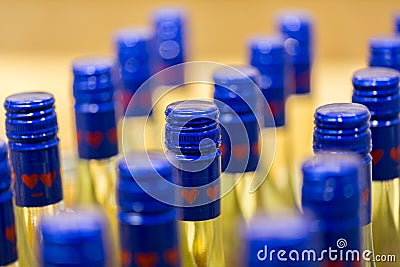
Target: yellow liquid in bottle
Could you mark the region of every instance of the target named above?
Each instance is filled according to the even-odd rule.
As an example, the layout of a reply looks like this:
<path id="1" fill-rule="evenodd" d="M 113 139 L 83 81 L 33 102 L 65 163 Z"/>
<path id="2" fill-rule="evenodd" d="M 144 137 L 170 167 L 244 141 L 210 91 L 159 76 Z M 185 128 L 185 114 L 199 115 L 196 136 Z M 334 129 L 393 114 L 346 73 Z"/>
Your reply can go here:
<path id="1" fill-rule="evenodd" d="M 221 231 L 220 226 L 220 218 L 219 217 L 209 220 L 192 222 L 190 221 L 180 221 L 181 240 L 182 267 L 225 267 L 225 263 Z"/>
<path id="2" fill-rule="evenodd" d="M 265 174 L 268 172 L 266 179 L 260 188 L 262 199 L 263 211 L 270 213 L 279 213 L 284 210 L 289 211 L 293 211 L 298 209 L 297 205 L 298 201 L 295 198 L 295 185 L 288 172 L 288 163 L 289 165 L 288 156 L 289 148 L 287 148 L 286 137 L 286 130 L 283 126 L 276 128 L 265 128 L 262 130 L 263 146 L 263 150 L 262 154 L 266 156 L 261 163 L 265 166 L 260 168 L 268 168 L 269 166 L 268 162 L 272 161 L 271 170 L 265 169 L 261 172 Z M 273 147 L 274 144 L 271 144 L 271 140 L 275 140 L 275 155 L 272 155 Z"/>
<path id="3" fill-rule="evenodd" d="M 18 240 L 19 262 L 20 266 L 38 266 L 38 259 L 36 255 L 39 255 L 39 248 L 41 240 L 39 240 L 38 229 L 40 218 L 45 215 L 47 216 L 51 216 L 63 211 L 64 211 L 64 205 L 62 200 L 60 202 L 50 205 L 42 207 L 16 207 L 16 214 L 17 228 Z"/>
<path id="4" fill-rule="evenodd" d="M 399 213 L 398 213 L 400 201 L 399 194 L 399 178 L 385 181 L 373 181 L 372 186 L 372 221 L 373 219 L 372 227 L 373 239 L 375 252 L 375 256 L 388 255 L 396 255 L 396 262 L 376 262 L 376 267 L 390 267 L 399 266 L 400 254 L 400 235 L 398 227 L 399 217 Z"/>
<path id="5" fill-rule="evenodd" d="M 312 146 L 313 124 L 314 119 L 313 116 L 313 104 L 311 96 L 308 93 L 303 95 L 296 95 L 290 96 L 287 100 L 286 108 L 287 120 L 287 133 L 288 133 L 286 145 L 289 162 L 288 170 L 289 172 L 289 178 L 292 182 L 293 180 L 295 200 L 298 207 L 301 207 L 301 180 L 302 176 L 301 171 L 301 166 L 306 159 L 312 156 Z"/>

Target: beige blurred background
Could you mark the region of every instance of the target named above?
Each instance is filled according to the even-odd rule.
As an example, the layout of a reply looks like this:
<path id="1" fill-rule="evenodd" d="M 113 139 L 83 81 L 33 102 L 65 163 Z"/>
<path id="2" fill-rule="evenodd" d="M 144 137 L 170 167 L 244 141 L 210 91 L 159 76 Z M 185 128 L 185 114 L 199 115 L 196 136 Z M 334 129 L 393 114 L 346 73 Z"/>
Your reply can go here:
<path id="1" fill-rule="evenodd" d="M 337 101 L 349 101 L 351 87 L 350 80 L 353 70 L 365 66 L 367 57 L 367 41 L 370 36 L 380 34 L 391 34 L 394 30 L 393 14 L 400 9 L 400 2 L 396 0 L 359 0 L 355 1 L 347 0 L 270 1 L 242 0 L 196 0 L 169 2 L 165 1 L 128 0 L 124 1 L 89 0 L 40 0 L 36 1 L 0 0 L 0 98 L 2 103 L 7 95 L 17 92 L 32 90 L 40 90 L 49 91 L 55 94 L 60 126 L 61 145 L 64 151 L 71 150 L 74 144 L 73 137 L 72 90 L 70 86 L 71 76 L 71 60 L 79 56 L 98 54 L 113 55 L 112 36 L 116 29 L 127 26 L 142 25 L 149 24 L 152 11 L 156 8 L 172 5 L 178 5 L 186 8 L 189 15 L 188 26 L 189 50 L 189 60 L 204 60 L 225 63 L 235 63 L 246 62 L 246 38 L 253 34 L 275 32 L 274 17 L 277 11 L 288 9 L 306 9 L 314 15 L 316 25 L 315 40 L 315 64 L 313 76 L 313 92 L 316 100 L 315 105 Z M 0 126 L 0 135 L 4 137 L 4 122 Z M 2 110 L 0 120 L 5 121 Z"/>

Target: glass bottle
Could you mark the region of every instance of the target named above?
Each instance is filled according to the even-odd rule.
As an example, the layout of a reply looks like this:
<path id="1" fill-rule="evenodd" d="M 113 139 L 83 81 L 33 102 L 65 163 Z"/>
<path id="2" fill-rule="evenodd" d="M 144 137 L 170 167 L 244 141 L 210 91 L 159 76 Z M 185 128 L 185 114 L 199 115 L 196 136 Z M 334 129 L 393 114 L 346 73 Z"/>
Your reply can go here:
<path id="1" fill-rule="evenodd" d="M 180 254 L 178 240 L 178 228 L 176 218 L 176 213 L 173 207 L 164 203 L 150 195 L 147 190 L 156 191 L 160 194 L 174 194 L 168 191 L 168 187 L 163 182 L 163 178 L 171 182 L 172 171 L 172 167 L 163 154 L 154 152 L 143 153 L 127 154 L 125 158 L 120 158 L 117 163 L 118 173 L 117 193 L 120 248 L 121 265 L 125 267 L 142 267 L 146 261 L 150 266 L 167 267 L 180 267 Z"/>
<path id="2" fill-rule="evenodd" d="M 257 116 L 259 112 L 257 104 L 257 87 L 255 83 L 259 74 L 257 70 L 250 66 L 236 66 L 232 67 L 226 66 L 218 69 L 213 73 L 214 87 L 214 101 L 220 112 L 219 121 L 221 128 L 221 144 L 220 148 L 222 155 L 222 170 L 221 183 L 223 196 L 222 203 L 222 211 L 221 218 L 226 262 L 228 266 L 237 266 L 238 262 L 239 239 L 233 234 L 237 228 L 238 223 L 244 220 L 249 221 L 255 214 L 261 210 L 261 191 L 251 191 L 251 186 L 259 161 L 259 127 Z"/>
<path id="3" fill-rule="evenodd" d="M 59 140 L 57 136 L 58 128 L 54 104 L 55 101 L 53 95 L 45 92 L 29 92 L 15 94 L 6 98 L 4 105 L 6 112 L 6 134 L 8 138 L 8 144 L 10 151 L 10 162 L 12 166 L 15 182 L 14 187 L 16 203 L 16 210 L 17 226 L 18 230 L 22 235 L 28 241 L 23 253 L 37 255 L 37 247 L 39 243 L 36 234 L 40 218 L 44 215 L 53 215 L 64 210 L 59 154 L 58 148 Z M 35 265 L 35 260 L 33 259 L 29 264 Z"/>
<path id="4" fill-rule="evenodd" d="M 311 15 L 305 12 L 297 11 L 299 12 L 284 12 L 278 15 L 278 27 L 280 32 L 285 40 L 284 43 L 285 49 L 288 56 L 287 62 L 291 65 L 291 70 L 293 74 L 294 93 L 286 92 L 285 95 L 287 97 L 286 110 L 287 148 L 287 154 L 289 158 L 289 178 L 294 184 L 294 188 L 295 200 L 300 201 L 301 175 L 301 165 L 305 159 L 312 155 L 311 145 L 309 145 L 312 141 L 312 119 L 313 105 L 311 87 L 311 74 L 313 59 L 313 20 Z M 286 80 L 288 83 L 293 81 Z M 300 203 L 296 204 L 300 207 Z"/>
<path id="5" fill-rule="evenodd" d="M 371 114 L 370 127 L 372 135 L 372 205 L 372 218 L 373 224 L 372 228 L 375 252 L 378 255 L 396 255 L 396 258 L 400 258 L 400 250 L 398 245 L 400 241 L 400 182 L 399 175 L 400 153 L 399 149 L 400 143 L 400 115 L 399 72 L 393 69 L 378 67 L 371 67 L 356 71 L 353 76 L 352 81 L 354 87 L 352 101 L 358 103 L 365 105 L 369 110 Z M 384 264 L 390 266 L 394 266 L 398 264 L 388 263 Z"/>
<path id="6" fill-rule="evenodd" d="M 371 190 L 372 178 L 371 174 L 372 168 L 372 158 L 370 154 L 372 144 L 371 141 L 371 132 L 369 127 L 370 111 L 363 105 L 355 103 L 334 103 L 321 106 L 316 109 L 314 116 L 314 121 L 315 125 L 313 139 L 313 149 L 315 153 L 323 152 L 328 153 L 354 154 L 361 157 L 362 163 L 359 176 L 360 200 L 360 221 L 362 229 L 362 251 L 368 250 L 373 252 L 374 250 L 372 235 L 372 229 Z M 367 266 L 376 266 L 372 260 Z"/>
<path id="7" fill-rule="evenodd" d="M 362 193 L 359 189 L 359 175 L 362 165 L 362 161 L 357 154 L 329 153 L 317 155 L 303 164 L 302 208 L 305 214 L 312 219 L 311 225 L 314 226 L 313 232 L 316 238 L 320 243 L 317 250 L 318 258 L 322 257 L 319 261 L 324 266 L 370 266 L 367 262 L 363 261 L 362 240 L 361 234 L 360 213 L 360 202 Z M 336 253 L 330 253 L 333 249 Z M 323 254 L 324 249 L 327 253 Z"/>
<path id="8" fill-rule="evenodd" d="M 12 181 L 8 160 L 6 143 L 2 140 L 0 140 L 0 188 L 0 266 L 14 267 L 21 266 L 18 261 L 21 256 L 19 252 L 17 252 L 17 246 L 19 242 L 17 239 L 17 227 L 15 222 L 13 194 L 10 188 Z M 18 238 L 25 238 L 21 235 L 18 235 Z M 27 256 L 22 253 L 22 257 Z M 26 264 L 22 266 L 27 266 Z"/>
<path id="9" fill-rule="evenodd" d="M 189 100 L 169 104 L 166 110 L 165 143 L 167 150 L 167 157 L 173 165 L 173 180 L 177 185 L 176 194 L 178 206 L 177 210 L 178 220 L 180 220 L 182 261 L 182 266 L 209 267 L 218 266 L 225 267 L 225 262 L 222 241 L 222 235 L 220 227 L 220 190 L 221 154 L 219 147 L 221 140 L 218 120 L 219 112 L 217 106 L 211 102 L 199 100 Z"/>
<path id="10" fill-rule="evenodd" d="M 287 149 L 287 134 L 285 119 L 285 97 L 289 90 L 288 83 L 286 82 L 287 74 L 286 56 L 284 50 L 284 39 L 279 36 L 258 36 L 252 37 L 249 41 L 249 58 L 250 64 L 258 69 L 260 73 L 260 78 L 258 82 L 260 88 L 266 101 L 263 111 L 264 121 L 262 131 L 262 147 L 261 169 L 260 173 L 268 174 L 260 190 L 264 209 L 269 212 L 278 212 L 283 209 L 294 210 L 299 201 L 295 199 L 295 193 L 294 182 L 290 178 L 288 170 L 289 162 L 289 158 Z M 275 154 L 273 154 L 273 149 L 275 145 Z M 268 115 L 272 112 L 272 117 Z M 272 161 L 272 165 L 268 163 Z"/>
<path id="11" fill-rule="evenodd" d="M 155 134 L 153 130 L 154 119 L 152 115 L 152 84 L 146 81 L 151 77 L 151 64 L 150 60 L 151 44 L 154 34 L 150 29 L 144 28 L 126 28 L 118 31 L 115 35 L 115 47 L 117 60 L 116 69 L 116 88 L 115 93 L 118 122 L 118 136 L 122 152 L 127 153 L 134 151 L 143 151 L 151 149 L 155 149 Z"/>

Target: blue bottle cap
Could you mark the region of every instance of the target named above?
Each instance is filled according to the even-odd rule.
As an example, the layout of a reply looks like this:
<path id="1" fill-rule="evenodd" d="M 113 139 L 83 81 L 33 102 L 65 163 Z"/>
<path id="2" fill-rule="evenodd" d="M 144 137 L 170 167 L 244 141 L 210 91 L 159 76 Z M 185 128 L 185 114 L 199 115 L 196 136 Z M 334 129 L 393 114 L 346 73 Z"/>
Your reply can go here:
<path id="1" fill-rule="evenodd" d="M 111 76 L 111 69 L 113 66 L 113 60 L 110 58 L 102 56 L 91 56 L 89 57 L 82 57 L 74 60 L 72 64 L 72 68 L 74 76 L 73 87 L 73 94 L 76 101 L 81 102 L 93 103 L 102 102 L 110 102 L 113 98 L 113 86 Z"/>
<path id="2" fill-rule="evenodd" d="M 219 116 L 219 111 L 216 105 L 212 102 L 197 100 L 189 100 L 187 101 L 181 101 L 173 103 L 167 106 L 165 113 L 166 117 L 165 142 L 167 149 L 177 153 L 201 155 L 201 151 L 207 151 L 215 154 L 218 148 L 219 148 L 221 135 L 220 128 L 217 120 Z"/>
<path id="3" fill-rule="evenodd" d="M 31 92 L 27 93 L 21 93 L 12 95 L 6 98 L 4 105 L 6 112 L 6 135 L 10 141 L 16 141 L 16 140 L 25 142 L 48 139 L 56 136 L 58 128 L 54 105 L 54 98 L 51 94 L 43 92 Z M 10 144 L 11 149 L 13 149 L 12 145 Z"/>
<path id="4" fill-rule="evenodd" d="M 165 144 L 168 150 L 167 156 L 173 166 L 173 175 L 174 181 L 180 186 L 184 187 L 180 193 L 182 204 L 177 209 L 179 219 L 186 221 L 198 221 L 211 219 L 220 215 L 220 199 L 219 180 L 221 169 L 221 153 L 219 149 L 221 141 L 221 133 L 218 121 L 219 112 L 217 106 L 211 102 L 199 100 L 187 100 L 173 103 L 167 106 L 166 111 Z M 204 199 L 208 201 L 195 202 Z"/>
<path id="5" fill-rule="evenodd" d="M 352 81 L 353 83 L 354 89 L 352 98 L 353 102 L 365 105 L 370 111 L 372 121 L 376 118 L 384 116 L 384 117 L 397 119 L 400 108 L 399 87 L 398 89 L 399 79 L 399 72 L 393 69 L 376 67 L 372 67 L 359 70 L 354 73 Z"/>
<path id="6" fill-rule="evenodd" d="M 73 61 L 74 82 L 73 91 L 75 102 L 74 106 L 77 135 L 79 157 L 85 159 L 102 159 L 111 157 L 118 153 L 118 146 L 116 130 L 115 110 L 113 101 L 114 87 L 112 86 L 111 75 L 112 60 L 105 57 L 84 57 Z M 77 74 L 76 67 L 80 74 L 83 69 L 91 70 L 90 73 L 102 73 L 95 76 L 87 76 L 83 78 Z M 86 78 L 87 83 L 81 81 Z"/>
<path id="7" fill-rule="evenodd" d="M 395 32 L 398 36 L 400 33 L 400 12 L 396 13 L 394 16 L 395 28 Z"/>
<path id="8" fill-rule="evenodd" d="M 42 238 L 42 246 L 41 248 L 42 262 L 44 266 L 106 266 L 108 249 L 106 242 L 106 224 L 104 215 L 92 210 L 79 210 L 75 212 L 66 212 L 51 216 L 46 216 L 41 219 L 40 226 L 40 231 Z"/>
<path id="9" fill-rule="evenodd" d="M 311 14 L 306 12 L 298 11 L 296 12 L 287 12 L 279 14 L 278 21 L 280 32 L 289 38 L 295 39 L 303 43 L 311 42 L 313 21 Z"/>
<path id="10" fill-rule="evenodd" d="M 164 40 L 169 40 L 173 39 L 182 40 L 184 36 L 183 37 L 183 32 L 181 28 L 185 26 L 184 25 L 186 20 L 186 12 L 181 8 L 174 8 L 162 8 L 155 11 L 153 15 L 153 20 L 156 26 L 157 30 L 157 38 Z"/>
<path id="11" fill-rule="evenodd" d="M 214 92 L 214 99 L 218 100 L 216 103 L 221 113 L 253 113 L 257 108 L 256 90 L 258 90 L 256 83 L 259 77 L 259 73 L 257 69 L 250 66 L 233 66 L 231 67 L 222 67 L 215 71 L 213 76 L 215 89 Z M 219 105 L 220 102 L 224 103 L 226 105 Z"/>
<path id="12" fill-rule="evenodd" d="M 248 39 L 248 45 L 250 53 L 250 64 L 254 66 L 265 66 L 276 67 L 276 65 L 284 65 L 285 61 L 284 56 L 284 40 L 282 36 L 276 35 L 269 36 L 255 36 Z"/>
<path id="13" fill-rule="evenodd" d="M 370 51 L 369 64 L 371 66 L 379 66 L 392 68 L 400 70 L 400 37 L 396 36 L 378 36 L 370 39 L 369 42 Z"/>
<path id="14" fill-rule="evenodd" d="M 322 106 L 316 109 L 314 116 L 315 120 L 314 136 L 313 143 L 313 149 L 317 152 L 327 150 L 334 150 L 351 151 L 365 155 L 371 151 L 371 133 L 369 127 L 370 112 L 364 105 L 353 103 L 336 103 Z"/>
<path id="15" fill-rule="evenodd" d="M 150 69 L 150 57 L 151 41 L 153 37 L 153 33 L 150 29 L 144 28 L 125 28 L 127 29 L 122 29 L 115 34 L 115 43 L 118 59 L 120 65 L 121 77 L 125 85 L 129 85 L 129 81 L 138 81 L 143 82 L 149 78 L 151 74 Z M 138 88 L 126 88 L 132 90 L 132 89 L 136 90 Z"/>
<path id="16" fill-rule="evenodd" d="M 361 180 L 359 176 L 362 164 L 361 159 L 354 154 L 342 154 L 322 153 L 305 162 L 302 167 L 303 176 L 302 197 L 302 204 L 303 208 L 306 212 L 312 212 L 320 221 L 321 230 L 329 232 L 349 230 L 358 228 L 360 223 L 359 215 L 360 207 L 360 189 L 359 185 Z"/>
<path id="17" fill-rule="evenodd" d="M 244 266 L 251 267 L 272 266 L 276 267 L 281 266 L 310 266 L 310 263 L 303 261 L 294 261 L 288 258 L 290 251 L 295 250 L 301 252 L 306 249 L 310 249 L 314 247 L 311 243 L 310 223 L 306 218 L 295 215 L 285 215 L 271 216 L 259 215 L 253 218 L 242 232 L 242 238 L 245 244 L 245 248 L 243 256 Z M 272 253 L 280 251 L 281 250 L 285 251 L 287 261 L 282 260 Z M 272 249 L 275 251 L 271 253 Z"/>
<path id="18" fill-rule="evenodd" d="M 13 194 L 11 189 L 2 190 L 0 193 L 0 256 L 0 266 L 7 266 L 11 265 L 16 262 L 18 258 L 17 245 L 18 239 L 17 241 L 16 229 L 13 200 Z M 8 174 L 8 179 L 10 176 Z"/>
<path id="19" fill-rule="evenodd" d="M 0 140 L 0 188 L 0 192 L 1 192 L 10 188 L 11 186 L 12 181 L 9 163 L 8 158 L 8 152 L 6 143 L 2 140 Z"/>
<path id="20" fill-rule="evenodd" d="M 257 112 L 257 86 L 255 83 L 258 77 L 259 73 L 255 68 L 248 66 L 239 66 L 237 67 L 224 67 L 219 69 L 214 72 L 214 96 L 215 102 L 220 112 L 219 120 L 222 126 L 221 132 L 223 152 L 222 157 L 222 171 L 233 173 L 240 173 L 254 171 L 257 166 L 259 158 L 258 148 L 259 130 L 258 124 L 255 112 Z"/>
<path id="21" fill-rule="evenodd" d="M 96 76 L 102 74 L 110 73 L 111 67 L 112 69 L 113 62 L 110 58 L 106 57 L 98 56 L 94 56 L 96 57 L 82 57 L 75 60 L 74 61 L 72 65 L 73 73 L 76 76 Z"/>
<path id="22" fill-rule="evenodd" d="M 162 193 L 167 197 L 169 195 L 173 195 L 173 192 L 168 192 L 165 185 L 166 184 L 159 180 L 163 178 L 168 181 L 172 182 L 172 167 L 166 158 L 162 153 L 153 152 L 129 154 L 124 158 L 120 158 L 117 163 L 117 172 L 118 176 L 117 185 L 117 200 L 120 210 L 125 212 L 148 213 L 165 212 L 170 210 L 173 208 L 161 202 L 149 195 L 146 191 L 152 190 L 166 191 Z"/>

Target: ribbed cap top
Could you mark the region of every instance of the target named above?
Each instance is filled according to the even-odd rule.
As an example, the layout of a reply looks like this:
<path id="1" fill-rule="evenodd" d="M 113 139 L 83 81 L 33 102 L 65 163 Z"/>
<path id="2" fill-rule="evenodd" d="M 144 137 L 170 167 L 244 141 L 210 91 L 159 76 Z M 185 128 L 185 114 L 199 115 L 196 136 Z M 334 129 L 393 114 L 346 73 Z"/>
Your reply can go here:
<path id="1" fill-rule="evenodd" d="M 142 213 L 160 212 L 170 210 L 173 208 L 157 200 L 148 194 L 145 190 L 158 190 L 162 194 L 171 194 L 171 192 L 167 192 L 166 182 L 161 179 L 172 180 L 172 166 L 162 153 L 153 152 L 129 154 L 124 158 L 120 158 L 117 163 L 118 180 L 117 181 L 117 199 L 121 210 Z"/>
<path id="2" fill-rule="evenodd" d="M 251 113 L 255 111 L 257 104 L 256 93 L 257 87 L 256 82 L 259 77 L 259 73 L 256 68 L 249 66 L 237 66 L 233 67 L 223 67 L 215 71 L 213 76 L 215 89 L 214 92 L 214 99 L 218 100 L 216 103 L 221 113 Z M 220 102 L 224 102 L 224 105 Z"/>
<path id="3" fill-rule="evenodd" d="M 282 250 L 286 251 L 286 256 L 292 250 L 301 251 L 312 247 L 310 239 L 310 231 L 309 227 L 310 223 L 303 217 L 292 215 L 281 215 L 271 216 L 259 215 L 251 220 L 246 228 L 242 231 L 242 238 L 245 244 L 244 262 L 247 267 L 270 266 L 292 266 L 293 263 L 296 266 L 308 266 L 306 262 L 291 262 L 287 256 L 288 261 L 280 261 L 275 254 L 272 259 L 263 253 L 260 256 L 259 250 L 264 251 L 266 245 L 269 253 L 272 250 L 278 251 Z M 258 257 L 262 258 L 266 256 L 265 261 L 260 260 Z"/>
<path id="4" fill-rule="evenodd" d="M 105 266 L 107 250 L 105 236 L 106 227 L 105 218 L 102 214 L 91 210 L 80 210 L 82 211 L 60 213 L 54 216 L 47 216 L 43 217 L 40 224 L 40 228 L 43 241 L 42 246 L 42 261 L 46 264 L 54 264 L 51 266 L 64 266 L 68 265 L 81 266 Z"/>
<path id="5" fill-rule="evenodd" d="M 113 95 L 114 89 L 111 76 L 111 69 L 113 65 L 113 61 L 111 58 L 99 56 L 92 57 L 84 57 L 74 60 L 72 66 L 74 76 L 73 87 L 73 93 L 76 103 L 92 103 L 111 102 L 113 99 Z"/>
<path id="6" fill-rule="evenodd" d="M 12 141 L 18 140 L 21 141 L 37 140 L 50 138 L 55 136 L 58 130 L 57 121 L 54 105 L 54 97 L 50 93 L 40 92 L 28 92 L 26 93 L 21 93 L 12 95 L 6 98 L 4 105 L 6 112 L 6 136 Z"/>
<path id="7" fill-rule="evenodd" d="M 138 28 L 133 27 L 121 29 L 115 33 L 114 37 L 116 46 L 119 53 L 129 52 L 130 54 L 139 56 L 142 53 L 148 53 L 148 42 L 150 42 L 153 37 L 153 31 L 149 28 Z"/>
<path id="8" fill-rule="evenodd" d="M 310 211 L 317 216 L 323 229 L 330 231 L 341 231 L 346 228 L 351 229 L 358 228 L 360 221 L 359 217 L 360 201 L 360 189 L 359 184 L 361 180 L 359 177 L 359 171 L 362 165 L 361 159 L 355 154 L 344 154 L 340 153 L 336 154 L 328 153 L 324 154 L 322 153 L 305 162 L 302 167 L 303 176 L 302 197 L 302 201 L 303 209 Z"/>
<path id="9" fill-rule="evenodd" d="M 378 36 L 370 39 L 369 44 L 370 49 L 369 64 L 371 66 L 379 66 L 392 68 L 400 70 L 400 36 Z"/>
<path id="10" fill-rule="evenodd" d="M 314 121 L 315 125 L 314 132 L 313 148 L 315 151 L 332 150 L 339 150 L 352 151 L 363 154 L 369 153 L 371 149 L 371 133 L 369 127 L 370 112 L 364 105 L 353 103 L 336 103 L 322 106 L 316 109 L 314 116 L 315 120 Z"/>
<path id="11" fill-rule="evenodd" d="M 200 155 L 201 151 L 215 153 L 219 147 L 221 140 L 221 134 L 219 125 L 217 121 L 219 116 L 219 112 L 217 106 L 211 102 L 199 100 L 188 100 L 173 103 L 167 106 L 165 113 L 166 117 L 165 140 L 166 147 L 172 151 L 184 154 L 196 154 Z"/>
<path id="12" fill-rule="evenodd" d="M 371 51 L 378 50 L 400 50 L 400 37 L 396 36 L 376 36 L 369 39 L 369 43 L 370 49 Z"/>
<path id="13" fill-rule="evenodd" d="M 163 40 L 168 40 L 182 37 L 179 35 L 180 28 L 184 22 L 186 18 L 186 13 L 183 9 L 179 8 L 162 8 L 155 11 L 153 15 L 153 20 L 157 27 L 157 37 Z"/>
<path id="14" fill-rule="evenodd" d="M 0 140 L 0 192 L 1 192 L 10 188 L 12 182 L 10 168 L 8 160 L 8 152 L 6 143 L 2 140 Z"/>
<path id="15" fill-rule="evenodd" d="M 367 106 L 371 113 L 372 119 L 376 119 L 376 117 L 388 117 L 398 118 L 399 112 L 400 112 L 399 83 L 399 72 L 393 69 L 387 68 L 372 67 L 370 68 L 362 69 L 355 72 L 352 79 L 354 88 L 353 92 L 352 101 Z"/>

